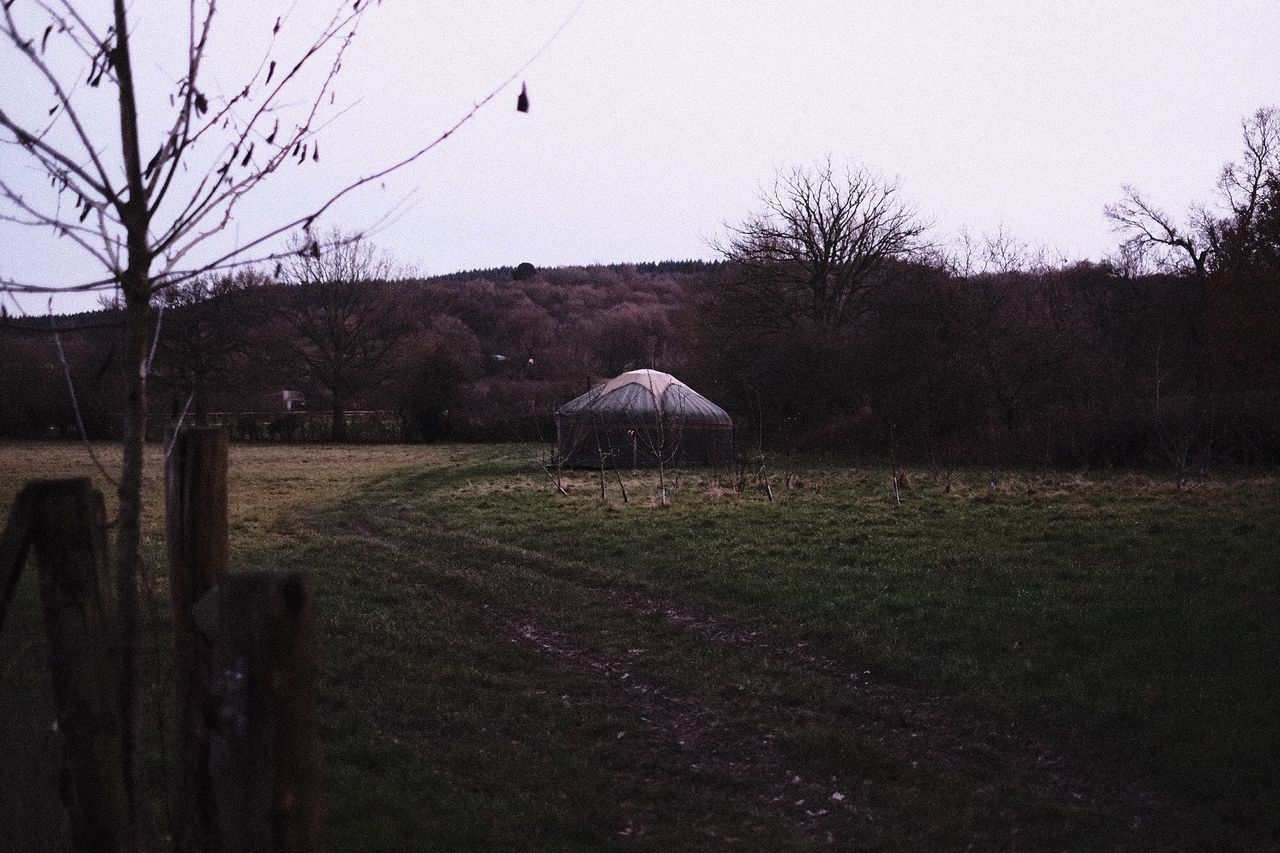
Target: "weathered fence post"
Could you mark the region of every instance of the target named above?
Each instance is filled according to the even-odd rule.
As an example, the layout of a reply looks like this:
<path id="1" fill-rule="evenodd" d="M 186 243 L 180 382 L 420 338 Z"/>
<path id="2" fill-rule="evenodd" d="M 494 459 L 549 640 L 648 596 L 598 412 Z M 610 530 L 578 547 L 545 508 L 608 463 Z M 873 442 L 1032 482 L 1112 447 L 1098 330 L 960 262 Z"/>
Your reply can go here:
<path id="1" fill-rule="evenodd" d="M 322 848 L 323 819 L 318 718 L 314 703 L 318 678 L 317 635 L 314 597 L 310 581 L 301 573 L 256 572 L 230 574 L 218 587 L 216 625 L 208 625 L 217 636 L 222 706 L 211 752 L 222 849 L 247 853 L 311 853 Z"/>
<path id="2" fill-rule="evenodd" d="M 34 550 L 39 571 L 40 594 L 49 647 L 51 676 L 62 744 L 62 795 L 69 812 L 73 846 L 78 853 L 112 853 L 125 850 L 128 806 L 122 766 L 120 713 L 116 673 L 110 657 L 117 644 L 105 536 L 105 514 L 102 496 L 87 479 L 30 482 L 16 499 L 9 526 L 0 541 L 1 571 L 5 571 L 4 606 L 8 605 L 29 545 Z"/>
<path id="3" fill-rule="evenodd" d="M 35 520 L 30 491 L 26 489 L 18 495 L 11 508 L 9 518 L 0 538 L 0 577 L 4 578 L 0 588 L 0 631 L 2 631 L 7 612 L 14 595 L 29 550 L 31 531 Z"/>
<path id="4" fill-rule="evenodd" d="M 166 467 L 166 513 L 170 588 L 175 657 L 175 685 L 177 716 L 176 743 L 179 770 L 175 794 L 174 827 L 175 850 L 181 853 L 211 853 L 219 849 L 216 833 L 216 818 L 209 764 L 210 732 L 218 707 L 214 691 L 216 672 L 212 639 L 197 630 L 192 614 L 195 603 L 226 576 L 228 563 L 228 523 L 227 500 L 228 436 L 223 427 L 191 427 L 178 434 Z"/>

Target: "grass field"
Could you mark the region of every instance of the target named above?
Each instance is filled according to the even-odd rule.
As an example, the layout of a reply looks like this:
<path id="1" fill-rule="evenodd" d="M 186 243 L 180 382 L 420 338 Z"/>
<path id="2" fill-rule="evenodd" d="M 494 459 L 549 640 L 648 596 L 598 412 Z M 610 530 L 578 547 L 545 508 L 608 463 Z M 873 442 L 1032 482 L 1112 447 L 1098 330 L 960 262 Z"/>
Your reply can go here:
<path id="1" fill-rule="evenodd" d="M 231 512 L 234 565 L 304 567 L 318 577 L 325 661 L 321 692 L 332 849 L 809 849 L 830 843 L 841 849 L 1270 847 L 1280 845 L 1280 529 L 1280 478 L 1224 475 L 1187 491 L 1150 476 L 971 471 L 945 478 L 920 471 L 897 504 L 886 471 L 811 463 L 798 467 L 790 486 L 775 476 L 773 502 L 755 488 L 739 493 L 707 472 L 686 472 L 669 485 L 670 507 L 658 506 L 653 474 L 628 476 L 626 504 L 616 483 L 584 473 L 568 477 L 566 498 L 519 447 L 236 447 L 232 457 Z M 0 445 L 0 509 L 27 477 L 91 472 L 82 450 L 69 445 Z M 39 673 L 31 620 L 7 625 L 1 643 L 6 711 Z M 164 692 L 163 641 L 156 639 L 154 696 Z M 163 787 L 164 764 L 153 755 L 153 783 Z M 147 547 L 158 558 L 155 513 Z"/>

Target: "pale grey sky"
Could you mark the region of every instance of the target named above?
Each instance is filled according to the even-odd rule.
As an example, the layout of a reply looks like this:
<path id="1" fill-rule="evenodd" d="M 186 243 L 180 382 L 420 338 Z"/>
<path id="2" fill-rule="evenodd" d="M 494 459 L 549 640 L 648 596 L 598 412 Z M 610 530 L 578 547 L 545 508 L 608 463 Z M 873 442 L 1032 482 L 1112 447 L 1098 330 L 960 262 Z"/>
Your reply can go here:
<path id="1" fill-rule="evenodd" d="M 514 111 L 518 83 L 446 143 L 397 177 L 344 203 L 329 222 L 362 229 L 411 192 L 411 206 L 379 231 L 377 243 L 427 275 L 528 261 L 540 266 L 715 256 L 707 242 L 750 211 L 775 170 L 830 157 L 896 177 L 943 240 L 965 227 L 978 234 L 1000 228 L 1075 258 L 1102 258 L 1117 242 L 1101 212 L 1129 181 L 1172 212 L 1211 197 L 1217 171 L 1239 152 L 1239 121 L 1260 106 L 1280 103 L 1280 3 L 1219 0 L 1135 2 L 972 0 L 965 2 L 614 2 L 587 0 L 548 51 L 524 73 L 533 107 L 527 116 Z M 347 177 L 366 173 L 438 135 L 539 48 L 579 2 L 571 0 L 502 3 L 385 1 L 366 21 L 341 74 L 336 106 L 351 106 L 321 137 L 323 168 L 296 169 L 239 216 L 227 240 L 243 239 Z M 277 13 L 291 3 L 230 3 L 213 41 L 218 60 L 206 80 L 233 92 Z M 45 236 L 1 227 L 0 276 L 45 283 L 97 277 L 100 272 Z M 176 60 L 163 49 L 185 30 L 177 4 L 134 0 L 135 24 L 154 49 L 141 64 L 163 109 Z M 0 175 L 21 181 L 21 150 L 0 145 Z M 97 118 L 113 133 L 108 109 Z M 64 299 L 54 310 L 83 305 Z"/>

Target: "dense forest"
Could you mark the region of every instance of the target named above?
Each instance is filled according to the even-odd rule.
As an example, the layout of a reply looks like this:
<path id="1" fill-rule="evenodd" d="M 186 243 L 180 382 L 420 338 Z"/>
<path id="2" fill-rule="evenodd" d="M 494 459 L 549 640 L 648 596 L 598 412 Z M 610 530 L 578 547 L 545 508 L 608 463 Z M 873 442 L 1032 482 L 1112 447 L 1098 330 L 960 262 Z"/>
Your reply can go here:
<path id="1" fill-rule="evenodd" d="M 365 238 L 334 231 L 323 254 L 304 242 L 289 264 L 198 278 L 165 290 L 155 336 L 151 429 L 156 436 L 176 422 L 215 418 L 246 439 L 550 440 L 555 407 L 622 370 L 646 366 L 673 373 L 732 412 L 743 450 L 823 451 L 902 458 L 939 466 L 968 463 L 1171 466 L 1187 474 L 1214 462 L 1275 465 L 1280 455 L 1280 116 L 1263 109 L 1243 123 L 1244 153 L 1222 171 L 1215 208 L 1195 208 L 1182 226 L 1130 187 L 1106 212 L 1123 241 L 1106 262 L 1051 260 L 1005 233 L 937 244 L 892 184 L 871 173 L 824 164 L 780 174 L 772 195 L 719 245 L 720 260 L 537 269 L 528 264 L 425 278 L 405 276 Z M 119 428 L 118 308 L 72 316 L 0 317 L 0 436 L 114 438 Z"/>

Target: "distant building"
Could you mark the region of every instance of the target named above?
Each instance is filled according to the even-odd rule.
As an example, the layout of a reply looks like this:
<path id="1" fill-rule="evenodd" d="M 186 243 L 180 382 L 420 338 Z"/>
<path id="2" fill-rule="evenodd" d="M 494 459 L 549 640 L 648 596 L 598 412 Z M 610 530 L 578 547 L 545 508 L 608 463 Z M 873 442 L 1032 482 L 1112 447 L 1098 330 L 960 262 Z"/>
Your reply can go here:
<path id="1" fill-rule="evenodd" d="M 280 393 L 281 402 L 284 412 L 305 412 L 307 408 L 305 395 L 302 392 L 294 390 L 282 390 Z"/>
<path id="2" fill-rule="evenodd" d="M 631 467 L 655 465 L 727 465 L 733 461 L 733 421 L 725 411 L 672 376 L 655 370 L 643 369 L 625 372 L 560 407 L 556 414 L 558 454 L 561 464 L 572 467 Z"/>

